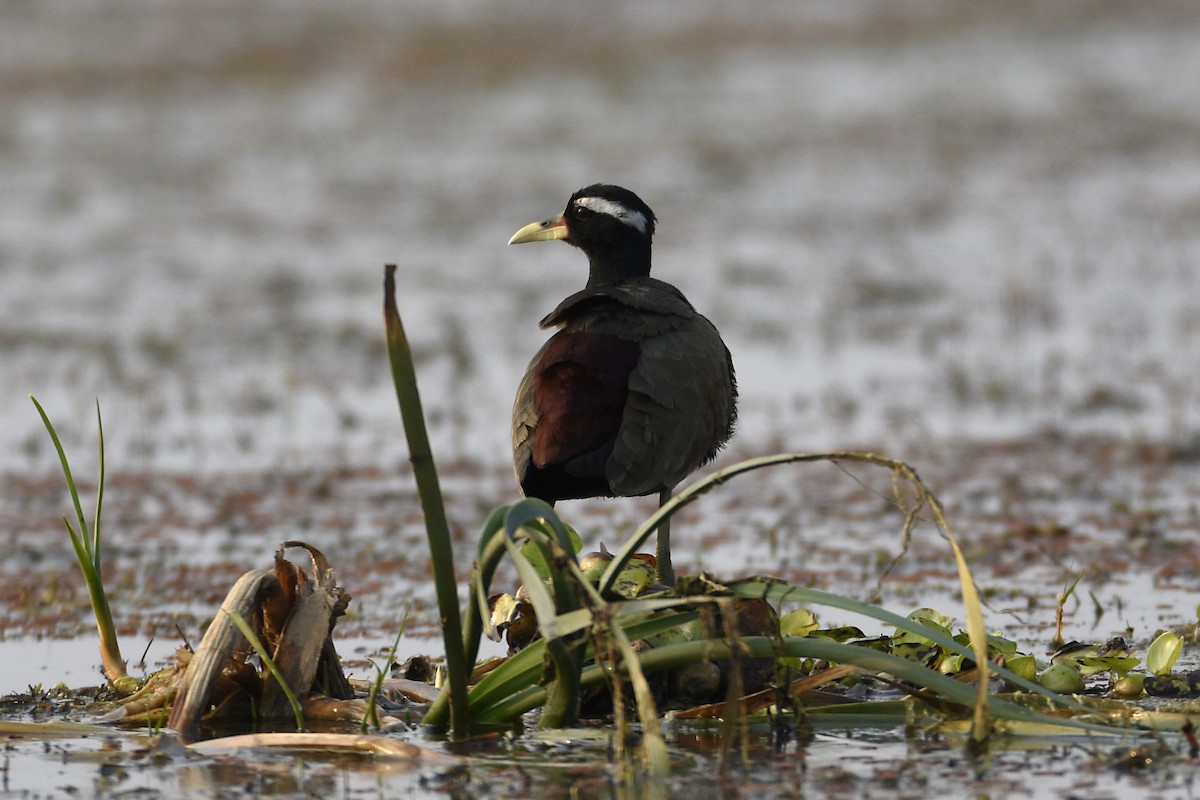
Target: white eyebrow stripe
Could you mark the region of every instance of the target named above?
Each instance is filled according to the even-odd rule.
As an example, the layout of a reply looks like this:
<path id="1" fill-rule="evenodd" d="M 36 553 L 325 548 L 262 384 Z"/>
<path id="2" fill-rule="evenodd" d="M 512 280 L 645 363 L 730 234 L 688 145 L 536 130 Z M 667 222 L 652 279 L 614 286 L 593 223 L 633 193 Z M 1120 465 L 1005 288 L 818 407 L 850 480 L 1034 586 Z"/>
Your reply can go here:
<path id="1" fill-rule="evenodd" d="M 575 201 L 576 205 L 590 209 L 594 212 L 604 214 L 615 218 L 623 223 L 635 228 L 645 234 L 647 227 L 647 218 L 641 212 L 633 210 L 618 202 L 600 197 L 580 197 Z"/>

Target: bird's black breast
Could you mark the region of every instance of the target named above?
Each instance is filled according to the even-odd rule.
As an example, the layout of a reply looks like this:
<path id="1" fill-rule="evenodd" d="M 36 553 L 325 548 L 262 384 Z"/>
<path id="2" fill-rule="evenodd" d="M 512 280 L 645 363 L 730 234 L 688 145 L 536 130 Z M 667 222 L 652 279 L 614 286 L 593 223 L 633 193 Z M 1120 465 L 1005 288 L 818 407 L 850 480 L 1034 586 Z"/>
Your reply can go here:
<path id="1" fill-rule="evenodd" d="M 593 496 L 638 496 L 669 489 L 714 455 L 731 434 L 737 393 L 728 352 L 715 328 L 670 284 L 647 278 L 620 284 L 586 289 L 566 299 L 542 323 L 560 328 L 533 359 L 518 392 L 513 415 L 514 464 L 524 493 L 550 501 Z"/>

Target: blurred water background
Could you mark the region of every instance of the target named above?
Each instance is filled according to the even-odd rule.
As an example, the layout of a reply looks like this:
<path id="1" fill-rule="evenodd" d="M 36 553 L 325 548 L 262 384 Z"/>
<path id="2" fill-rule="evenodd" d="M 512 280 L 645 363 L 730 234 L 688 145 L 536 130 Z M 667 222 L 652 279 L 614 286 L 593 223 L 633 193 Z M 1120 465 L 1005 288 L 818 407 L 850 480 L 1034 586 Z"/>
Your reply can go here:
<path id="1" fill-rule="evenodd" d="M 437 633 L 422 531 L 382 343 L 382 265 L 399 264 L 399 295 L 465 570 L 473 533 L 490 507 L 517 497 L 507 460 L 510 400 L 528 359 L 546 335 L 535 323 L 586 279 L 583 257 L 563 245 L 506 248 L 516 228 L 559 211 L 573 190 L 599 180 L 633 188 L 658 212 L 655 275 L 677 284 L 722 331 L 739 367 L 741 428 L 721 463 L 781 450 L 869 448 L 912 461 L 947 502 L 989 601 L 989 621 L 1041 655 L 1053 624 L 1055 595 L 1079 568 L 1088 574 L 1067 612 L 1067 638 L 1148 637 L 1159 627 L 1193 622 L 1195 576 L 1200 574 L 1200 402 L 1195 379 L 1200 353 L 1200 5 L 1190 0 L 860 0 L 771 1 L 629 0 L 575 5 L 531 0 L 259 0 L 6 0 L 0 4 L 0 499 L 2 692 L 41 682 L 93 683 L 90 610 L 58 518 L 69 508 L 53 451 L 27 395 L 47 406 L 85 483 L 93 473 L 96 400 L 103 406 L 110 475 L 107 572 L 128 657 L 152 641 L 151 665 L 200 628 L 240 572 L 265 563 L 279 539 L 301 537 L 326 550 L 356 599 L 338 628 L 344 656 L 364 656 L 391 642 L 403 608 L 413 603 L 413 634 Z M 732 485 L 676 526 L 677 566 L 773 575 L 866 597 L 899 545 L 886 474 L 868 486 L 833 470 L 776 475 Z M 820 740 L 807 756 L 815 777 L 836 766 L 835 797 L 849 772 L 974 782 L 954 750 L 923 767 L 896 741 L 880 759 Z M 936 537 L 920 537 L 884 589 L 890 607 L 957 606 L 946 548 Z M 628 501 L 563 506 L 589 542 L 615 543 L 653 504 Z M 1054 783 L 1111 779 L 1108 766 L 1086 755 L 1050 780 L 1017 754 L 1013 793 L 1055 794 Z M 11 770 L 15 787 L 92 779 L 40 761 Z M 1150 796 L 1163 796 L 1171 771 L 1150 774 Z"/>
<path id="2" fill-rule="evenodd" d="M 111 470 L 203 473 L 400 464 L 406 457 L 380 340 L 381 265 L 399 263 L 400 303 L 414 345 L 439 460 L 479 465 L 497 502 L 509 491 L 507 421 L 516 381 L 544 335 L 535 322 L 585 279 L 583 258 L 563 245 L 506 249 L 507 235 L 526 222 L 558 212 L 572 190 L 595 180 L 624 184 L 645 197 L 660 218 L 654 274 L 678 285 L 721 329 L 739 366 L 743 421 L 731 457 L 775 450 L 871 446 L 901 457 L 912 442 L 1001 439 L 1057 431 L 1161 441 L 1195 437 L 1200 409 L 1194 378 L 1200 352 L 1200 83 L 1200 6 L 1190 2 L 754 2 L 625 2 L 572 6 L 539 2 L 112 2 L 16 2 L 0 7 L 0 470 L 50 473 L 56 462 L 27 394 L 43 400 L 73 453 L 91 451 L 96 398 L 104 410 Z"/>

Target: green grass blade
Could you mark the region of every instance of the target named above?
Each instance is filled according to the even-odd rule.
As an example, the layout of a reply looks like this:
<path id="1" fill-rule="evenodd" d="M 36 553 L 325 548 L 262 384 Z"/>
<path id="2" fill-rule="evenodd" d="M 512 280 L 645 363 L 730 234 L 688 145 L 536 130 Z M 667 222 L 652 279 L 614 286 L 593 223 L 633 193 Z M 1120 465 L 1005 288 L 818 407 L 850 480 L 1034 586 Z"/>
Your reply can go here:
<path id="1" fill-rule="evenodd" d="M 97 626 L 100 652 L 106 677 L 112 685 L 122 691 L 131 691 L 135 688 L 126 671 L 126 664 L 121 655 L 118 639 L 102 578 L 99 530 L 101 507 L 105 482 L 104 461 L 104 447 L 102 427 L 99 442 L 100 471 L 95 524 L 90 537 L 78 490 L 65 451 L 53 425 L 41 404 L 31 395 L 30 397 L 46 428 L 56 449 L 76 514 L 79 528 L 75 527 L 67 517 L 63 519 L 87 588 Z M 97 400 L 97 417 L 100 422 L 99 404 Z"/>
<path id="2" fill-rule="evenodd" d="M 555 607 L 540 609 L 535 605 L 540 620 L 542 611 L 553 612 L 565 612 L 579 607 L 577 586 L 579 576 L 568 578 L 569 566 L 575 564 L 574 544 L 564 525 L 550 506 L 540 499 L 530 498 L 517 503 L 510 507 L 505 515 L 505 531 L 509 542 L 506 547 L 512 548 L 520 537 L 530 538 L 543 563 L 548 569 Z M 530 575 L 524 572 L 520 575 L 527 589 L 533 584 L 542 584 L 541 575 L 527 557 L 523 555 L 516 563 L 520 565 L 528 564 L 535 571 Z M 548 525 L 551 535 L 545 532 Z"/>
<path id="3" fill-rule="evenodd" d="M 537 685 L 544 653 L 538 641 L 490 674 L 472 690 L 472 710 L 482 724 L 503 724 L 544 702 L 545 692 Z M 972 710 L 978 701 L 978 690 L 914 662 L 858 646 L 805 637 L 785 638 L 780 646 L 786 652 L 881 668 L 924 686 Z M 731 586 L 737 596 L 792 601 L 843 609 L 924 636 L 946 650 L 975 660 L 976 651 L 911 619 L 854 599 L 818 590 L 781 584 L 746 581 Z M 617 619 L 625 618 L 624 627 L 630 639 L 645 638 L 698 618 L 696 611 L 644 618 L 646 611 L 686 605 L 695 601 L 684 598 L 656 598 L 615 603 Z M 701 658 L 709 641 L 668 645 L 643 653 L 639 659 L 646 672 L 685 664 L 689 658 Z M 1007 680 L 1051 701 L 1055 706 L 1086 714 L 1094 714 L 1096 710 L 1070 697 L 1055 694 L 992 663 L 990 669 Z M 558 618 L 559 633 L 573 631 L 584 621 L 566 613 Z M 603 678 L 594 664 L 584 669 L 580 679 L 584 688 L 593 685 Z M 765 644 L 771 640 L 760 638 L 755 655 L 779 655 Z M 990 714 L 1002 701 L 988 696 Z M 1013 718 L 1018 712 L 1007 709 L 999 718 Z M 1030 712 L 1033 720 L 1045 722 L 1045 716 Z M 888 656 L 881 662 L 876 655 Z M 638 620 L 630 625 L 630 617 Z"/>
<path id="4" fill-rule="evenodd" d="M 511 539 L 506 539 L 506 545 L 510 559 L 512 560 L 523 583 L 528 599 L 536 615 L 540 632 L 544 639 L 560 639 L 562 635 L 558 627 L 558 612 L 552 592 L 541 580 L 532 564 L 521 554 L 520 549 Z"/>
<path id="5" fill-rule="evenodd" d="M 88 527 L 75 481 L 64 449 L 55 429 L 43 407 L 34 396 L 30 395 L 31 400 L 35 406 L 50 436 L 59 458 L 61 466 L 74 507 L 78 523 L 78 530 L 82 538 L 88 563 L 92 563 L 92 557 L 90 551 L 90 540 L 87 534 Z"/>
<path id="6" fill-rule="evenodd" d="M 540 678 L 545 655 L 545 640 L 537 640 L 509 658 L 501 665 L 487 674 L 472 688 L 470 692 L 472 721 L 488 718 L 492 723 L 509 721 L 494 712 L 495 707 L 505 702 L 507 698 L 536 684 Z"/>
<path id="7" fill-rule="evenodd" d="M 261 640 L 243 616 L 235 610 L 227 608 L 221 608 L 231 620 L 257 653 L 262 661 L 265 668 L 281 688 L 292 709 L 298 730 L 305 731 L 303 712 L 299 701 Z"/>
<path id="8" fill-rule="evenodd" d="M 939 504 L 930 496 L 930 505 L 938 524 L 953 551 L 960 581 L 966 618 L 968 636 L 974 653 L 973 660 L 981 667 L 989 664 L 986 628 L 977 589 L 962 551 L 944 519 Z M 988 669 L 980 669 L 977 682 L 969 744 L 972 749 L 979 750 L 983 748 L 990 732 L 989 717 L 990 706 L 989 702 Z"/>
<path id="9" fill-rule="evenodd" d="M 99 401 L 97 397 L 96 406 L 98 437 L 98 483 L 96 503 L 92 528 L 92 537 L 91 548 L 92 562 L 98 574 L 101 569 L 101 520 L 105 483 L 106 468 L 105 463 L 105 445 L 102 418 Z"/>
<path id="10" fill-rule="evenodd" d="M 360 729 L 364 735 L 371 724 L 377 729 L 381 728 L 377 704 L 388 670 L 395 661 L 395 655 L 406 628 L 411 611 L 411 602 L 405 608 L 398 630 L 388 654 L 384 669 L 377 668 L 378 674 L 371 685 L 367 700 L 367 713 L 361 722 Z"/>
<path id="11" fill-rule="evenodd" d="M 492 577 L 500 559 L 506 551 L 504 521 L 510 507 L 502 506 L 494 511 L 485 524 L 481 537 L 470 587 L 474 600 L 473 608 L 478 610 L 481 632 L 493 638 L 497 635 L 489 613 L 488 593 Z M 466 622 L 469 627 L 475 620 L 468 616 Z"/>

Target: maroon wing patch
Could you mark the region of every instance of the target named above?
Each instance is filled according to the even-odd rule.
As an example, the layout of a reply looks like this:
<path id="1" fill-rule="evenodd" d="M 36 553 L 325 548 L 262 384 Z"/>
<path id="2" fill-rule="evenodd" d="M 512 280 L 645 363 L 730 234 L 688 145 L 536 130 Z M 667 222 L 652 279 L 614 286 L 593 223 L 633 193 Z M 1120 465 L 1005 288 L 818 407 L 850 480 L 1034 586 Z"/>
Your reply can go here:
<path id="1" fill-rule="evenodd" d="M 614 336 L 579 332 L 559 331 L 549 342 L 535 368 L 534 393 L 538 422 L 533 434 L 532 463 L 539 468 L 566 463 L 611 445 L 620 427 L 628 390 L 629 377 L 638 360 L 639 350 L 637 343 Z M 603 465 L 596 477 L 603 477 Z"/>

